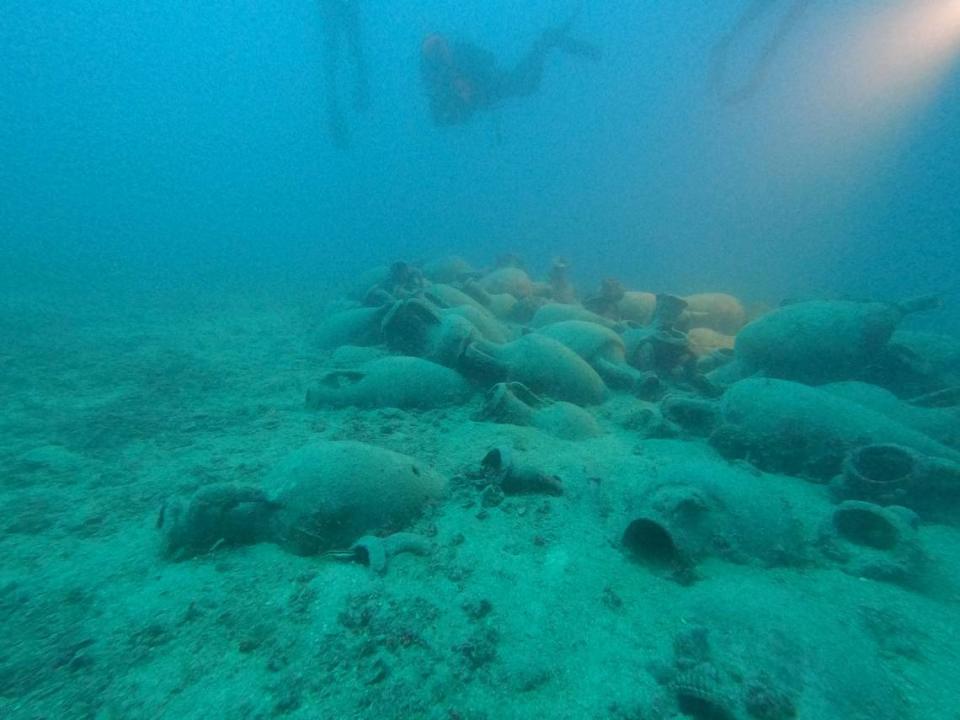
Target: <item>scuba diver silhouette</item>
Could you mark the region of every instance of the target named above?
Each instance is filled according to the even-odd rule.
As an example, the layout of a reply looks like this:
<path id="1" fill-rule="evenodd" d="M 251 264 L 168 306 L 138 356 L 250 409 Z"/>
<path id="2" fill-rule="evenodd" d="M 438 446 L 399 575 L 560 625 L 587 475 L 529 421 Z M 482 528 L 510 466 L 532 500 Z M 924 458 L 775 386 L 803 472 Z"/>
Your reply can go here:
<path id="1" fill-rule="evenodd" d="M 337 147 L 346 147 L 349 139 L 346 125 L 340 104 L 338 77 L 340 66 L 341 47 L 344 42 L 353 61 L 354 79 L 352 104 L 354 109 L 359 112 L 367 108 L 369 94 L 366 59 L 362 39 L 359 0 L 319 0 L 325 30 L 323 64 L 326 112 L 330 136 Z"/>
<path id="2" fill-rule="evenodd" d="M 761 47 L 756 62 L 744 81 L 738 85 L 731 84 L 728 75 L 728 66 L 730 50 L 735 42 L 754 25 L 758 23 L 779 4 L 779 0 L 752 0 L 729 31 L 723 35 L 713 48 L 711 83 L 714 90 L 722 102 L 729 104 L 741 103 L 753 96 L 763 85 L 770 67 L 785 40 L 797 25 L 810 5 L 811 0 L 786 0 L 786 7 L 775 28 L 773 34 Z"/>
<path id="3" fill-rule="evenodd" d="M 554 50 L 593 60 L 599 59 L 601 51 L 593 45 L 571 38 L 568 31 L 582 8 L 582 1 L 568 20 L 559 26 L 543 32 L 524 57 L 513 68 L 505 69 L 498 66 L 494 55 L 490 51 L 467 42 L 451 42 L 441 34 L 433 33 L 424 38 L 421 49 L 421 76 L 428 99 L 432 118 L 435 124 L 447 126 L 466 123 L 479 111 L 497 107 L 506 99 L 530 96 L 539 90 L 547 57 Z"/>

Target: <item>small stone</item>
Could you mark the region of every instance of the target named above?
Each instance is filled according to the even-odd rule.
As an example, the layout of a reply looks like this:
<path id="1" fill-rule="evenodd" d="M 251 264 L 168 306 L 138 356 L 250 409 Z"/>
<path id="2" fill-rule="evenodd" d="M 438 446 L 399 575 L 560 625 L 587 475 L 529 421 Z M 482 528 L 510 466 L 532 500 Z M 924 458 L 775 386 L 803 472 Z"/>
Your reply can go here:
<path id="1" fill-rule="evenodd" d="M 384 681 L 390 674 L 390 669 L 387 663 L 381 658 L 377 658 L 372 664 L 370 670 L 365 680 L 368 685 L 378 684 Z"/>
<path id="2" fill-rule="evenodd" d="M 603 590 L 602 597 L 602 601 L 605 606 L 610 609 L 616 611 L 622 610 L 624 604 L 623 600 L 615 590 L 609 586 L 606 586 Z"/>
<path id="3" fill-rule="evenodd" d="M 483 599 L 467 601 L 462 606 L 464 611 L 472 620 L 477 621 L 489 614 L 493 608 L 492 603 L 488 600 L 484 598 Z"/>
<path id="4" fill-rule="evenodd" d="M 503 490 L 498 486 L 490 484 L 485 487 L 481 494 L 481 503 L 484 508 L 494 507 L 500 505 L 503 501 L 505 497 Z"/>
<path id="5" fill-rule="evenodd" d="M 469 667 L 475 670 L 493 661 L 497 655 L 497 647 L 499 640 L 499 635 L 495 629 L 487 627 L 478 629 L 468 640 L 455 648 L 463 657 Z"/>

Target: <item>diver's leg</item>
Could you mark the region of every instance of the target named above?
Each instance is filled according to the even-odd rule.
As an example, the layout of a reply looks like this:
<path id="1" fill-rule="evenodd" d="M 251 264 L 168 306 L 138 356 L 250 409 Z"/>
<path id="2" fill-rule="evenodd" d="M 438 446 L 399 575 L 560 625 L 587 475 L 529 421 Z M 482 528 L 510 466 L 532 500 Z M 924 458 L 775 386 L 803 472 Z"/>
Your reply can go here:
<path id="1" fill-rule="evenodd" d="M 561 51 L 567 54 L 592 60 L 600 60 L 602 53 L 600 48 L 594 44 L 567 36 L 563 36 L 557 40 L 556 47 Z"/>
<path id="2" fill-rule="evenodd" d="M 556 39 L 553 31 L 547 31 L 538 39 L 519 63 L 510 70 L 502 72 L 496 83 L 495 99 L 500 100 L 512 97 L 524 97 L 534 94 L 539 88 L 542 80 L 546 59 L 550 52 L 556 45 Z"/>
<path id="3" fill-rule="evenodd" d="M 565 23 L 563 26 L 545 31 L 522 60 L 510 71 L 505 73 L 500 83 L 499 98 L 530 96 L 538 90 L 542 80 L 546 59 L 551 51 L 555 50 L 594 60 L 599 59 L 601 51 L 592 44 L 574 39 L 568 35 L 569 23 Z"/>
<path id="4" fill-rule="evenodd" d="M 728 77 L 728 57 L 731 46 L 741 34 L 747 31 L 775 6 L 779 0 L 753 0 L 741 15 L 729 32 L 722 36 L 713 49 L 711 80 L 715 90 L 724 102 L 733 103 L 743 101 L 751 96 L 762 86 L 770 66 L 781 46 L 809 7 L 809 0 L 790 0 L 769 41 L 762 45 L 757 60 L 745 81 L 738 87 L 729 88 Z"/>
<path id="5" fill-rule="evenodd" d="M 735 41 L 776 4 L 777 0 L 752 0 L 739 16 L 733 26 L 721 36 L 712 49 L 711 54 L 711 77 L 710 81 L 717 93 L 726 100 L 730 100 L 726 87 L 727 81 L 729 53 L 730 48 Z"/>
<path id="6" fill-rule="evenodd" d="M 766 14 L 779 0 L 752 0 L 737 19 L 735 23 L 728 33 L 725 34 L 718 45 L 727 45 L 731 44 L 733 40 Z"/>
<path id="7" fill-rule="evenodd" d="M 321 2 L 321 8 L 324 12 L 323 67 L 325 103 L 326 107 L 328 128 L 331 139 L 337 147 L 346 147 L 348 140 L 347 131 L 339 100 L 338 85 L 340 26 L 337 20 L 335 9 L 331 8 L 332 1 L 328 0 Z"/>
<path id="8" fill-rule="evenodd" d="M 765 73 L 768 66 L 776 54 L 780 47 L 802 18 L 809 5 L 809 0 L 793 0 L 782 17 L 771 39 L 762 49 L 758 62 L 761 66 L 761 70 Z"/>
<path id="9" fill-rule="evenodd" d="M 539 88 L 542 81 L 545 62 L 549 47 L 535 47 L 512 70 L 504 75 L 501 81 L 500 97 L 524 97 L 534 94 Z"/>
<path id="10" fill-rule="evenodd" d="M 368 70 L 364 46 L 359 4 L 356 0 L 346 0 L 344 4 L 343 27 L 344 33 L 349 50 L 353 59 L 355 76 L 353 99 L 354 108 L 358 111 L 365 110 L 369 103 L 369 89 Z"/>
<path id="11" fill-rule="evenodd" d="M 583 3 L 579 2 L 570 16 L 564 22 L 557 26 L 544 31 L 539 41 L 549 49 L 555 48 L 565 53 L 593 60 L 599 59 L 601 55 L 600 49 L 593 44 L 570 37 L 570 32 L 574 23 L 582 11 Z"/>
<path id="12" fill-rule="evenodd" d="M 579 0 L 566 20 L 559 25 L 543 32 L 539 42 L 551 49 L 555 48 L 561 52 L 594 60 L 600 60 L 600 48 L 593 44 L 576 39 L 570 36 L 570 31 L 583 10 L 583 0 Z"/>

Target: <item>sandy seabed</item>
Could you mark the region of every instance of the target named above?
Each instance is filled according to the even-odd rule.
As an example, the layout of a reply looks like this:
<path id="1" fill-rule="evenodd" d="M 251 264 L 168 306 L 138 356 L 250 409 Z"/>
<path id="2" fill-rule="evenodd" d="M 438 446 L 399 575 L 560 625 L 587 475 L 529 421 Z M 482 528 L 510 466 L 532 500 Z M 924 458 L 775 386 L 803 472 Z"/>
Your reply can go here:
<path id="1" fill-rule="evenodd" d="M 960 530 L 940 524 L 920 529 L 937 581 L 925 592 L 852 576 L 823 562 L 784 569 L 706 559 L 688 584 L 638 563 L 622 549 L 624 493 L 679 461 L 721 461 L 702 439 L 650 439 L 623 420 L 631 411 L 616 399 L 593 411 L 606 433 L 595 439 L 565 442 L 537 430 L 475 421 L 479 398 L 464 407 L 423 412 L 304 409 L 304 392 L 323 367 L 309 340 L 319 298 L 267 290 L 241 294 L 215 293 L 125 301 L 51 294 L 6 298 L 2 315 L 0 449 L 0 614 L 3 624 L 0 658 L 0 717 L 7 719 L 247 718 L 612 719 L 693 718 L 960 719 Z M 272 544 L 216 548 L 184 562 L 169 562 L 158 551 L 157 517 L 164 500 L 216 481 L 256 482 L 281 456 L 317 438 L 360 440 L 417 457 L 450 478 L 450 493 L 411 529 L 431 539 L 430 555 L 397 555 L 383 576 L 361 565 L 293 555 Z M 507 444 L 564 482 L 565 494 L 491 497 L 468 476 L 486 451 Z M 830 507 L 825 488 L 796 478 L 768 475 L 763 481 L 789 484 L 812 507 Z"/>

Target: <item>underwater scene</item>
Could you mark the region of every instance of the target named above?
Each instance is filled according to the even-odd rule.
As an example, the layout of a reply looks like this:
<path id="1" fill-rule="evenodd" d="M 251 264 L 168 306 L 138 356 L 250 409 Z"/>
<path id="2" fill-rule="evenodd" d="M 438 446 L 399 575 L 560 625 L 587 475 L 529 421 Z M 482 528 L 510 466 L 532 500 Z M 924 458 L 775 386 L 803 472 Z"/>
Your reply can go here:
<path id="1" fill-rule="evenodd" d="M 960 720 L 960 115 L 960 0 L 659 0 L 416 0 L 244 0 L 156 3 L 143 0 L 10 0 L 0 29 L 0 720 L 321 720 Z"/>

